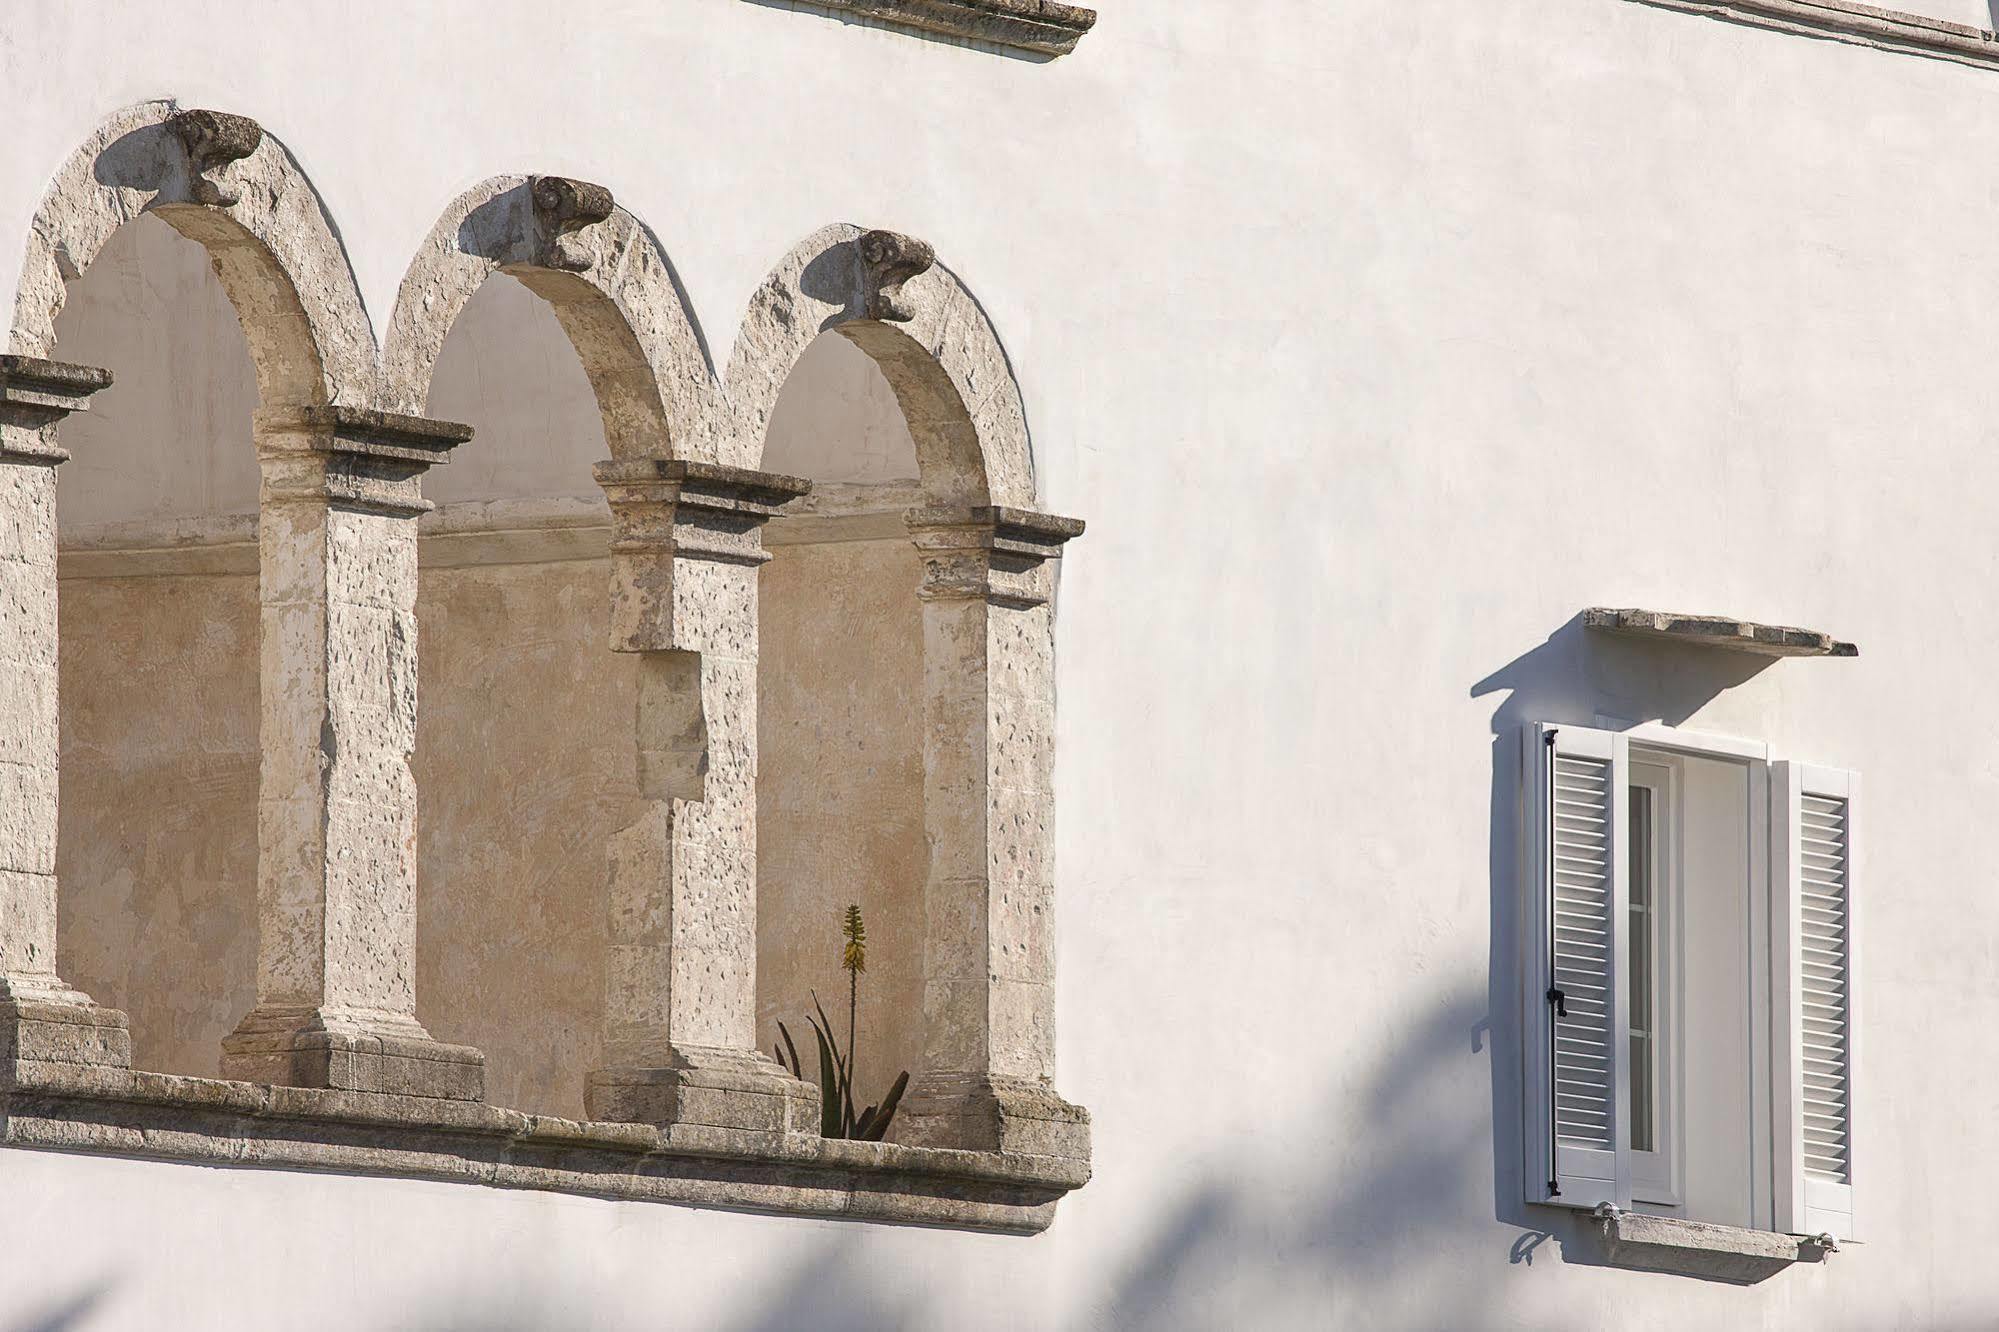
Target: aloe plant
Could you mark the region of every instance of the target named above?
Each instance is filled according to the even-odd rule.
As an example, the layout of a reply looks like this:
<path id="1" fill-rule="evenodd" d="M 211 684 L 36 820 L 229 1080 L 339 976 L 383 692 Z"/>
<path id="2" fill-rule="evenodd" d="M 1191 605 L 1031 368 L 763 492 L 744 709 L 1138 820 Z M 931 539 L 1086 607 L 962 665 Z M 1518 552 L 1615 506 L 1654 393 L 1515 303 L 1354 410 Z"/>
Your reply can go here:
<path id="1" fill-rule="evenodd" d="M 822 1093 L 822 1137 L 882 1141 L 909 1081 L 908 1071 L 901 1072 L 882 1101 L 855 1114 L 852 1079 L 856 1044 L 855 1030 L 858 978 L 866 969 L 866 930 L 858 905 L 850 904 L 844 913 L 842 967 L 849 975 L 848 1043 L 844 1052 L 839 1045 L 831 1022 L 813 991 L 814 1014 L 807 1015 L 817 1041 L 818 1078 Z M 783 1042 L 775 1048 L 776 1057 L 794 1076 L 805 1079 L 804 1067 L 795 1042 L 782 1021 L 777 1026 Z"/>

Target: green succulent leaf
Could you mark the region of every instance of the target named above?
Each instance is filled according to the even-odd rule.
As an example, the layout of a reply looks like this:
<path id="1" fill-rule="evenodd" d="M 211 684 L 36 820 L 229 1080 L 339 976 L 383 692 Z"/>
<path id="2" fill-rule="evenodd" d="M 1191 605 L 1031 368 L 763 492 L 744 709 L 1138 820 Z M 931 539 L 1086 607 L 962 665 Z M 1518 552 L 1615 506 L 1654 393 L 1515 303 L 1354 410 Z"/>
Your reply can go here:
<path id="1" fill-rule="evenodd" d="M 905 1070 L 898 1077 L 877 1111 L 871 1111 L 865 1126 L 856 1136 L 866 1141 L 882 1141 L 909 1082 L 909 1074 Z"/>
<path id="2" fill-rule="evenodd" d="M 818 1044 L 822 1101 L 822 1136 L 828 1138 L 844 1137 L 838 1093 L 839 1082 L 829 1036 L 814 1022 L 814 1031 Z"/>
<path id="3" fill-rule="evenodd" d="M 802 1067 L 796 1045 L 781 1019 L 777 1024 L 786 1050 L 789 1056 L 789 1069 L 794 1077 L 803 1078 Z M 780 1064 L 785 1062 L 784 1054 L 780 1054 Z"/>

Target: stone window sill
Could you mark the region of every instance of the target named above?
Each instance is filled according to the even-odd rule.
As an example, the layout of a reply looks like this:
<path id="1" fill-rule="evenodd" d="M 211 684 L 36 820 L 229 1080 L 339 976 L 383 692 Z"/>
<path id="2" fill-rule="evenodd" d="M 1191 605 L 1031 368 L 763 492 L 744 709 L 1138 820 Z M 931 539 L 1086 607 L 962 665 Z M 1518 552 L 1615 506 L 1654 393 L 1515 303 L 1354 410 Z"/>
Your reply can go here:
<path id="1" fill-rule="evenodd" d="M 1069 53 L 1096 22 L 1096 11 L 1053 0 L 752 0 L 760 4 L 828 13 L 837 16 L 877 22 L 886 26 L 990 45 L 1035 57 L 1050 58 Z"/>
<path id="2" fill-rule="evenodd" d="M 1601 1228 L 1607 1259 L 1612 1266 L 1673 1273 L 1742 1284 L 1760 1281 L 1796 1263 L 1822 1263 L 1833 1249 L 1814 1238 L 1628 1212 L 1616 1212 L 1594 1218 Z"/>
<path id="3" fill-rule="evenodd" d="M 1018 1234 L 1035 1234 L 1051 1224 L 1057 1201 L 1089 1179 L 1089 1164 L 1064 1158 L 933 1149 L 794 1136 L 774 1150 L 767 1137 L 721 1128 L 568 1121 L 475 1103 L 264 1085 L 70 1064 L 21 1062 L 12 1086 L 0 1091 L 0 1145 L 197 1163 L 389 1176 L 801 1216 L 840 1218 Z"/>
<path id="4" fill-rule="evenodd" d="M 1638 0 L 1653 7 L 1680 10 L 1730 22 L 1999 70 L 1999 36 L 1975 27 L 1845 0 Z"/>

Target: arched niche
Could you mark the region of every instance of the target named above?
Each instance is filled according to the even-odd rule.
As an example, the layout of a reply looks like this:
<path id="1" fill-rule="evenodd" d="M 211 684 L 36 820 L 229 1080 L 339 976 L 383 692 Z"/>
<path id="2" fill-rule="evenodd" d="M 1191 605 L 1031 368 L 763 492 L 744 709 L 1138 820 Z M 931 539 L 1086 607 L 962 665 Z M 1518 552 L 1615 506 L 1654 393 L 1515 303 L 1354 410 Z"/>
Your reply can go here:
<path id="1" fill-rule="evenodd" d="M 44 645 L 18 620 L 0 651 L 13 673 L 30 655 L 61 675 L 34 710 L 59 737 L 63 778 L 44 812 L 57 835 L 45 895 L 72 970 L 132 1009 L 140 1026 L 136 1047 L 141 1067 L 214 1075 L 217 1042 L 254 993 L 257 970 L 260 743 L 258 489 L 252 414 L 366 401 L 372 392 L 374 346 L 347 264 L 318 198 L 287 152 L 251 121 L 150 102 L 112 116 L 59 170 L 32 223 L 8 343 L 10 355 L 102 364 L 123 381 L 97 397 L 96 412 L 48 426 L 44 435 L 87 459 L 54 485 L 59 452 L 7 454 L 10 521 L 53 519 L 62 552 L 59 632 Z"/>
<path id="2" fill-rule="evenodd" d="M 878 894 L 887 914 L 870 934 L 922 938 L 920 1038 L 903 994 L 894 1033 L 875 1036 L 893 1058 L 920 1047 L 909 1097 L 891 1135 L 910 1144 L 1088 1157 L 1088 1115 L 1054 1094 L 1053 797 L 1053 559 L 1083 525 L 1038 511 L 1022 397 L 1002 347 L 976 299 L 920 240 L 843 226 L 823 229 L 791 252 L 756 293 L 731 359 L 717 448 L 722 461 L 774 469 L 772 446 L 792 451 L 790 416 L 815 377 L 840 375 L 838 353 L 811 350 L 830 332 L 866 356 L 905 422 L 915 474 L 892 499 L 886 488 L 835 481 L 773 522 L 764 542 L 774 556 L 759 617 L 759 694 L 777 709 L 760 738 L 780 748 L 758 756 L 758 815 L 792 822 L 772 829 L 773 900 L 759 900 L 759 935 L 777 972 L 766 987 L 773 1009 L 797 1003 L 791 991 L 823 974 L 825 963 L 802 950 L 792 918 L 763 918 L 780 906 L 831 922 L 855 886 L 809 882 L 814 844 L 854 863 L 850 884 L 874 876 L 903 880 Z M 865 569 L 849 554 L 807 549 L 842 528 L 908 540 L 914 560 L 883 554 Z M 868 453 L 827 449 L 822 439 L 793 451 L 836 476 Z M 912 856 L 904 828 L 912 802 L 921 812 L 923 852 Z M 881 780 L 855 736 L 876 744 L 892 779 Z M 917 679 L 917 715 L 890 713 Z M 911 728 L 920 751 L 920 792 L 912 784 Z M 842 736 L 812 726 L 837 717 Z M 868 382 L 848 357 L 846 375 Z"/>
<path id="3" fill-rule="evenodd" d="M 256 551 L 257 467 L 251 424 L 259 390 L 238 320 L 201 247 L 148 214 L 120 227 L 75 284 L 57 325 L 59 358 L 112 369 L 115 382 L 60 430 L 71 455 L 58 484 L 61 742 L 58 948 L 70 982 L 131 1018 L 135 1067 L 215 1077 L 223 1038 L 254 1001 L 257 954 L 257 810 L 259 759 L 259 606 Z"/>
<path id="4" fill-rule="evenodd" d="M 413 764 L 418 794 L 418 987 L 420 1019 L 428 1029 L 451 1032 L 485 1052 L 488 1101 L 524 1111 L 582 1119 L 586 1077 L 599 1061 L 606 960 L 603 847 L 631 815 L 636 668 L 632 656 L 608 652 L 608 515 L 591 467 L 608 453 L 599 401 L 562 321 L 543 297 L 505 272 L 495 270 L 463 305 L 433 365 L 425 413 L 473 425 L 476 437 L 425 478 L 425 496 L 438 506 L 419 523 L 420 707 Z"/>
<path id="5" fill-rule="evenodd" d="M 419 952 L 426 1012 L 475 1034 L 489 1053 L 492 1098 L 528 1110 L 582 1117 L 585 1082 L 602 1060 L 613 957 L 605 849 L 647 807 L 639 794 L 646 698 L 685 691 L 643 651 L 613 651 L 610 514 L 594 466 L 667 459 L 707 405 L 712 384 L 703 352 L 658 243 L 600 186 L 564 178 L 506 176 L 483 182 L 447 207 L 406 274 L 384 349 L 383 393 L 392 409 L 464 416 L 484 435 L 425 483 L 438 508 L 423 519 L 419 598 L 424 660 L 417 768 L 423 808 Z"/>
<path id="6" fill-rule="evenodd" d="M 850 903 L 861 906 L 868 931 L 867 972 L 859 984 L 855 1092 L 862 1106 L 884 1095 L 899 1072 L 918 1070 L 923 1060 L 924 885 L 929 865 L 924 825 L 922 562 L 902 515 L 922 502 L 924 487 L 914 439 L 892 388 L 870 356 L 835 330 L 811 341 L 792 370 L 772 412 L 761 467 L 813 481 L 813 492 L 766 526 L 758 603 L 757 935 L 758 1030 L 767 1047 L 777 1042 L 779 1021 L 814 1059 L 806 1020 L 815 992 L 845 1039 L 849 985 L 841 967 L 841 912 Z"/>

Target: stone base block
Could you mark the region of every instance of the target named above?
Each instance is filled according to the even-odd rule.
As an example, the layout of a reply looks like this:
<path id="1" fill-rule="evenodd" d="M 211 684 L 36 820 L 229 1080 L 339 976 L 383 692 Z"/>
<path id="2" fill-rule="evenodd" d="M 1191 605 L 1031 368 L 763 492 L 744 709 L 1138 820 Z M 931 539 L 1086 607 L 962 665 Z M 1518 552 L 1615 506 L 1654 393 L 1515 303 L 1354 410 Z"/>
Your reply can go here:
<path id="1" fill-rule="evenodd" d="M 364 1092 L 457 1101 L 484 1100 L 483 1054 L 475 1048 L 437 1043 L 414 1021 L 378 1028 L 312 1011 L 259 1011 L 253 1011 L 223 1043 L 221 1070 L 224 1079 L 282 1086 Z"/>
<path id="2" fill-rule="evenodd" d="M 0 997 L 0 1087 L 13 1084 L 18 1067 L 24 1063 L 89 1065 L 128 1069 L 132 1061 L 127 1017 L 123 1012 L 97 1006 L 79 993 L 64 998 Z"/>
<path id="3" fill-rule="evenodd" d="M 1091 1152 L 1089 1112 L 1060 1098 L 1048 1085 L 1030 1081 L 971 1075 L 930 1074 L 915 1080 L 891 1127 L 890 1138 L 905 1145 L 1053 1157 L 1088 1162 Z"/>
<path id="4" fill-rule="evenodd" d="M 592 1071 L 586 1090 L 585 1105 L 591 1120 L 668 1125 L 699 1125 L 782 1137 L 795 1134 L 819 1135 L 821 1103 L 819 1089 L 792 1077 L 772 1059 L 753 1052 L 729 1050 L 680 1050 L 658 1067 L 623 1066 Z"/>

